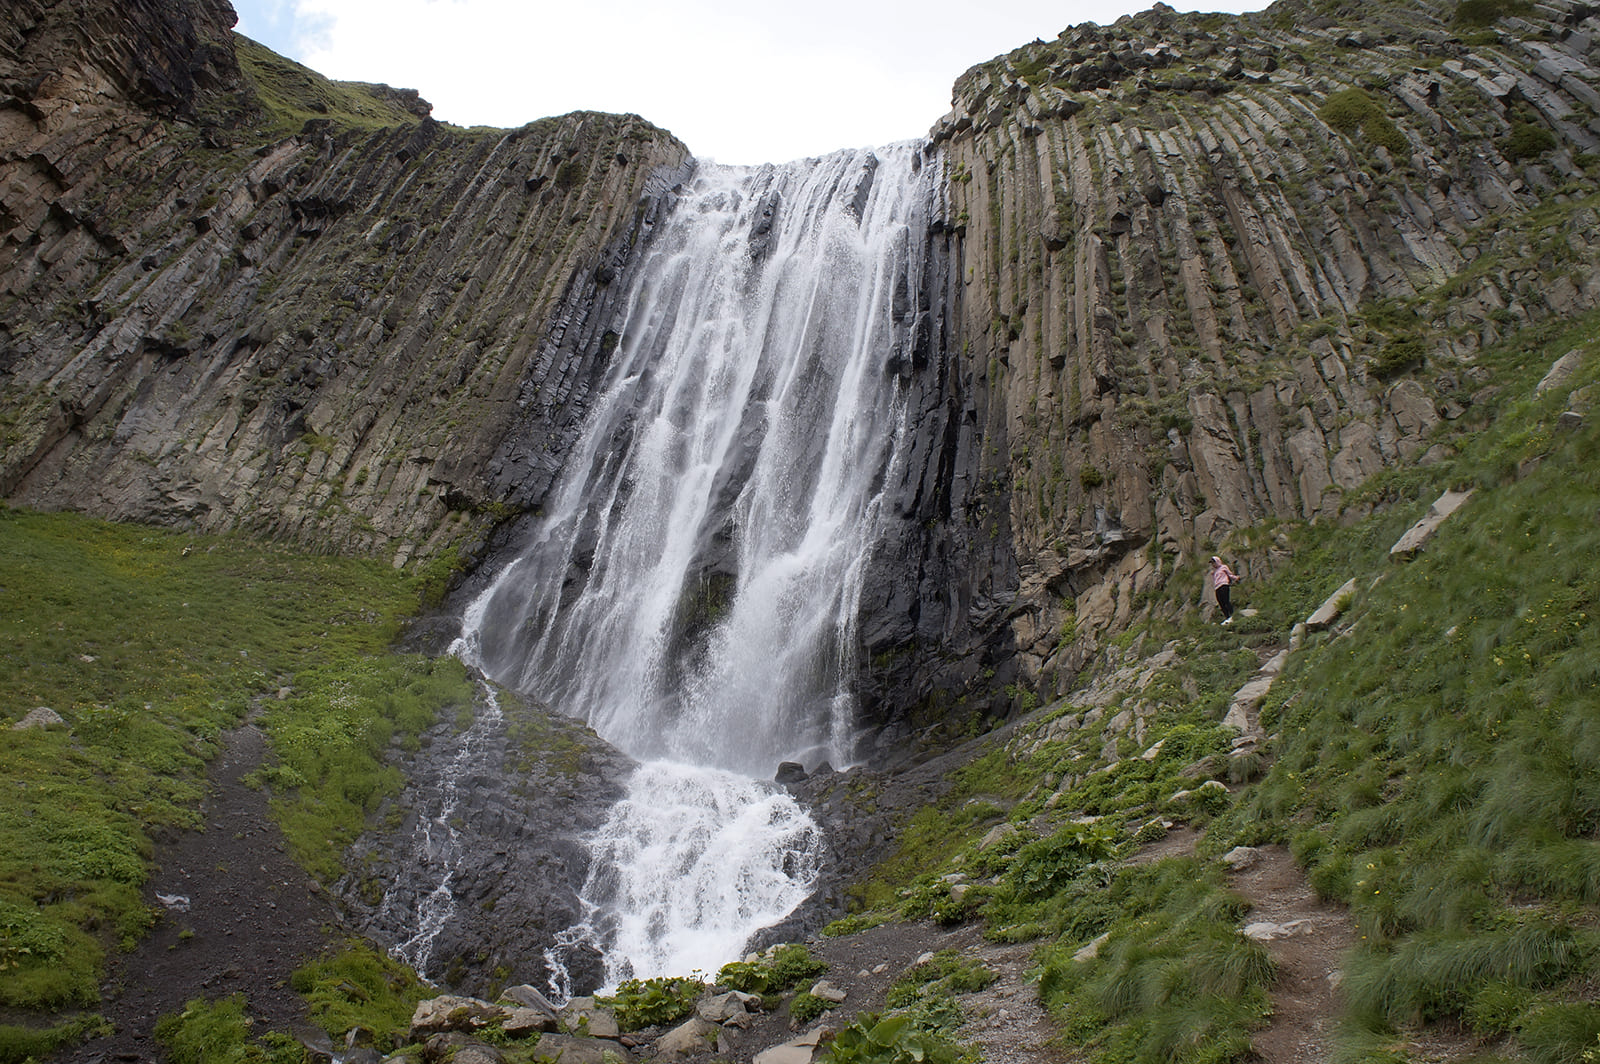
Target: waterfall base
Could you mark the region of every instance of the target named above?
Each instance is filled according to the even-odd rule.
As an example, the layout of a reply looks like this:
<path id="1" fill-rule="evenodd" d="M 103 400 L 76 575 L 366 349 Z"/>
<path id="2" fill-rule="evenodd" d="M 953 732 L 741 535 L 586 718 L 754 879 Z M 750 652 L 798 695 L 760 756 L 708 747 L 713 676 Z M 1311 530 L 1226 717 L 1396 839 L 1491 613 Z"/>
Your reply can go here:
<path id="1" fill-rule="evenodd" d="M 424 733 L 422 748 L 404 765 L 409 782 L 404 794 L 378 811 L 379 829 L 366 833 L 346 854 L 347 873 L 334 888 L 354 926 L 377 941 L 404 951 L 426 978 L 458 992 L 481 993 L 510 981 L 546 985 L 551 974 L 544 955 L 561 931 L 581 921 L 586 911 L 578 895 L 588 875 L 589 851 L 583 840 L 599 828 L 622 795 L 634 764 L 582 724 L 557 715 L 521 697 L 501 692 L 498 714 L 481 698 L 470 730 L 449 719 Z M 590 992 L 605 981 L 598 952 L 577 950 L 568 959 L 575 994 Z M 452 912 L 428 930 L 421 923 L 446 876 Z M 436 846 L 441 826 L 456 833 L 454 860 L 445 868 Z M 463 739 L 475 732 L 471 755 L 462 757 Z"/>

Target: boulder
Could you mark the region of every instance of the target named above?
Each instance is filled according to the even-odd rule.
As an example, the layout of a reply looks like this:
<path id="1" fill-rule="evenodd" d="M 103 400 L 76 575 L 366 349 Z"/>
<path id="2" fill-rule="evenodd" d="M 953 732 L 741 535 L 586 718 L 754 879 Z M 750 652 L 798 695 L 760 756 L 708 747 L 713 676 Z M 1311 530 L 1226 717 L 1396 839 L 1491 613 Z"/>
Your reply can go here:
<path id="1" fill-rule="evenodd" d="M 461 1032 L 443 1032 L 428 1038 L 423 1048 L 423 1060 L 429 1064 L 499 1064 L 503 1064 L 504 1058 L 494 1047 L 475 1041 Z"/>
<path id="2" fill-rule="evenodd" d="M 593 997 L 578 997 L 570 1000 L 558 1013 L 558 1018 L 567 1029 L 582 1032 L 592 1037 L 611 1039 L 620 1036 L 620 1027 L 614 1013 L 608 1008 L 598 1005 Z"/>
<path id="3" fill-rule="evenodd" d="M 710 1050 L 722 1051 L 722 1027 L 718 1024 L 702 1019 L 698 1015 L 693 1017 L 659 1037 L 654 1044 L 658 1059 L 672 1061 L 694 1056 Z"/>
<path id="4" fill-rule="evenodd" d="M 821 1038 L 827 1028 L 821 1025 L 802 1035 L 778 1046 L 772 1047 L 755 1055 L 752 1064 L 810 1064 L 814 1058 Z"/>
<path id="5" fill-rule="evenodd" d="M 1076 962 L 1083 963 L 1097 958 L 1101 948 L 1110 937 L 1110 931 L 1101 934 L 1075 952 L 1072 959 Z"/>
<path id="6" fill-rule="evenodd" d="M 1389 551 L 1390 560 L 1406 561 L 1419 553 L 1441 525 L 1473 495 L 1471 489 L 1464 491 L 1446 491 L 1432 504 L 1426 514 L 1408 529 Z"/>
<path id="7" fill-rule="evenodd" d="M 1252 717 L 1270 690 L 1275 678 L 1275 674 L 1258 674 L 1239 689 L 1234 695 L 1222 725 L 1244 733 L 1252 730 Z"/>
<path id="8" fill-rule="evenodd" d="M 1271 941 L 1277 939 L 1314 933 L 1316 927 L 1310 919 L 1296 919 L 1281 924 L 1266 921 L 1254 922 L 1245 926 L 1243 933 L 1245 937 L 1260 941 Z"/>
<path id="9" fill-rule="evenodd" d="M 1581 364 L 1582 356 L 1580 350 L 1574 349 L 1555 361 L 1548 372 L 1535 387 L 1535 396 L 1540 395 L 1563 384 L 1572 377 Z"/>
<path id="10" fill-rule="evenodd" d="M 12 724 L 12 730 L 46 729 L 54 727 L 64 727 L 67 723 L 57 712 L 48 707 L 40 706 L 31 710 L 19 720 Z"/>
<path id="11" fill-rule="evenodd" d="M 523 1006 L 516 1006 L 509 1009 L 501 1024 L 502 1029 L 509 1035 L 516 1037 L 525 1037 L 537 1032 L 553 1032 L 559 1030 L 559 1024 L 555 1016 L 542 1010 Z"/>
<path id="12" fill-rule="evenodd" d="M 417 1003 L 412 1017 L 410 1035 L 413 1040 L 421 1040 L 432 1034 L 443 1032 L 476 1030 L 504 1018 L 508 1010 L 501 1006 L 475 998 L 453 995 L 443 995 Z"/>
<path id="13" fill-rule="evenodd" d="M 554 1017 L 559 1010 L 535 987 L 526 983 L 508 988 L 501 993 L 501 999 L 522 1006 L 543 1010 Z"/>
<path id="14" fill-rule="evenodd" d="M 752 1021 L 750 1001 L 754 1000 L 756 1009 L 760 1007 L 760 996 L 731 992 L 706 997 L 697 1004 L 696 1015 L 707 1022 L 747 1029 Z"/>
<path id="15" fill-rule="evenodd" d="M 847 991 L 826 980 L 821 980 L 813 985 L 810 992 L 814 996 L 822 1000 L 836 1005 L 844 1002 L 847 997 Z"/>
<path id="16" fill-rule="evenodd" d="M 1238 872 L 1248 870 L 1259 863 L 1261 855 L 1258 848 L 1246 846 L 1238 846 L 1229 851 L 1222 859 L 1231 871 Z"/>
<path id="17" fill-rule="evenodd" d="M 610 1054 L 610 1061 L 630 1061 L 634 1058 L 620 1042 L 598 1038 L 559 1034 L 546 1034 L 541 1036 L 537 1046 L 537 1058 L 558 1060 L 563 1064 L 609 1064 L 607 1055 Z"/>

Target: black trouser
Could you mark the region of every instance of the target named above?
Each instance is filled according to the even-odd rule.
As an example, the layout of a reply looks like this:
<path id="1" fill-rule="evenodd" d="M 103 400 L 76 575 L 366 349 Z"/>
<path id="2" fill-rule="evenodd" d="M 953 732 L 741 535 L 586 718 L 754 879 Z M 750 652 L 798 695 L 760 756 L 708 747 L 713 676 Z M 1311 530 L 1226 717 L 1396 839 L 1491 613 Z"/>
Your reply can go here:
<path id="1" fill-rule="evenodd" d="M 1225 619 L 1231 618 L 1233 610 L 1231 602 L 1231 590 L 1229 585 L 1225 584 L 1214 588 L 1217 602 Z"/>

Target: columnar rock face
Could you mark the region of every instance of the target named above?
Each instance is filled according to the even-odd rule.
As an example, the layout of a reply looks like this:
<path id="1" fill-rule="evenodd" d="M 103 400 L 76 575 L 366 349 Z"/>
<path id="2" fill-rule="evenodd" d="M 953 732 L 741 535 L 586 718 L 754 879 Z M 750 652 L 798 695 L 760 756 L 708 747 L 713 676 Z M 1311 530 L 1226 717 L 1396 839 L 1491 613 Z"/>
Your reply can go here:
<path id="1" fill-rule="evenodd" d="M 575 114 L 509 131 L 464 131 L 429 121 L 420 99 L 382 86 L 328 86 L 270 112 L 260 101 L 294 83 L 288 64 L 227 31 L 234 15 L 222 2 L 126 5 L 86 1 L 22 7 L 0 52 L 0 369 L 6 393 L 0 491 L 17 502 L 219 531 L 238 527 L 323 548 L 386 553 L 398 564 L 467 541 L 508 513 L 537 505 L 583 412 L 587 388 L 615 341 L 610 318 L 630 252 L 689 158 L 681 144 L 634 116 Z M 272 122 L 299 109 L 314 118 L 285 138 Z"/>
<path id="2" fill-rule="evenodd" d="M 1570 315 L 1600 303 L 1600 233 L 1592 196 L 1600 138 L 1600 22 L 1586 4 L 1482 5 L 1478 24 L 1424 3 L 1345 4 L 1284 0 L 1266 11 L 1237 17 L 1181 15 L 1162 5 L 1109 27 L 1081 26 L 974 68 L 956 83 L 953 111 L 932 130 L 948 175 L 954 270 L 950 374 L 980 448 L 971 484 L 998 513 L 993 527 L 1015 552 L 1016 579 L 991 579 L 1007 616 L 986 638 L 993 657 L 1015 648 L 1015 674 L 1047 695 L 1065 688 L 1102 632 L 1126 625 L 1142 591 L 1206 554 L 1231 531 L 1270 518 L 1329 519 L 1361 512 L 1348 494 L 1384 468 L 1436 458 L 1430 433 L 1443 420 L 1467 417 L 1486 378 L 1473 355 L 1511 327 Z"/>
<path id="3" fill-rule="evenodd" d="M 1600 144 L 1600 18 L 1573 0 L 1480 0 L 1451 10 L 1413 0 L 1282 0 L 1264 13 L 1184 16 L 1165 7 L 1028 45 L 964 74 L 922 157 L 947 175 L 946 210 L 930 229 L 920 300 L 905 293 L 913 342 L 885 362 L 904 381 L 916 443 L 893 496 L 896 515 L 864 594 L 862 695 L 872 724 L 939 718 L 954 700 L 1059 693 L 1109 633 L 1138 617 L 1142 595 L 1263 518 L 1337 520 L 1384 500 L 1356 493 L 1376 472 L 1440 457 L 1439 425 L 1473 417 L 1489 378 L 1474 355 L 1512 330 L 1600 304 L 1600 221 L 1593 198 Z M 379 553 L 401 564 L 438 557 L 541 505 L 582 419 L 589 390 L 617 341 L 619 293 L 671 190 L 693 167 L 684 146 L 635 116 L 569 115 L 510 131 L 460 130 L 432 122 L 414 92 L 327 82 L 228 32 L 233 16 L 221 1 L 17 0 L 0 32 L 0 492 L 15 502 L 213 530 L 240 528 L 321 548 Z"/>

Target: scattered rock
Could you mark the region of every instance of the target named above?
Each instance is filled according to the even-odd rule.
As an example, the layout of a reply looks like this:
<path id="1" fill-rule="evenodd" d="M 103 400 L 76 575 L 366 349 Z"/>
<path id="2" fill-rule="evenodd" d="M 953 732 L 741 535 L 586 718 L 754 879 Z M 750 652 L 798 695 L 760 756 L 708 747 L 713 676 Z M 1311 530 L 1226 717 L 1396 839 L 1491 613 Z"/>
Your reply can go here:
<path id="1" fill-rule="evenodd" d="M 1256 847 L 1240 846 L 1230 850 L 1221 860 L 1234 872 L 1247 870 L 1254 867 L 1260 862 L 1261 854 Z"/>
<path id="2" fill-rule="evenodd" d="M 1546 374 L 1535 387 L 1535 396 L 1540 395 L 1567 382 L 1575 373 L 1581 364 L 1582 356 L 1580 350 L 1574 349 L 1557 359 Z"/>
<path id="3" fill-rule="evenodd" d="M 626 1063 L 634 1058 L 619 1041 L 560 1034 L 545 1034 L 540 1037 L 537 1049 L 539 1058 L 559 1060 L 563 1064 L 608 1064 L 607 1054 Z"/>
<path id="4" fill-rule="evenodd" d="M 751 1010 L 760 1008 L 761 1000 L 760 996 L 731 991 L 723 994 L 708 996 L 697 1004 L 696 1015 L 707 1022 L 743 1028 L 748 1027 L 751 1021 Z"/>
<path id="5" fill-rule="evenodd" d="M 1390 548 L 1389 555 L 1392 560 L 1408 560 L 1420 552 L 1441 525 L 1473 495 L 1472 489 L 1460 492 L 1446 491 L 1432 504 L 1426 514 L 1420 519 Z"/>
<path id="6" fill-rule="evenodd" d="M 413 1040 L 421 1040 L 434 1033 L 473 1031 L 504 1018 L 507 1012 L 505 1008 L 476 998 L 454 995 L 444 995 L 418 1003 L 412 1017 L 410 1035 Z"/>
<path id="7" fill-rule="evenodd" d="M 826 980 L 822 980 L 813 985 L 810 992 L 814 996 L 822 1000 L 836 1005 L 841 1004 L 847 999 L 847 991 Z"/>
<path id="8" fill-rule="evenodd" d="M 693 1017 L 659 1037 L 654 1044 L 658 1059 L 673 1061 L 696 1055 L 709 1049 L 722 1050 L 722 1028 L 719 1024 L 708 1021 L 697 1016 Z"/>
<path id="9" fill-rule="evenodd" d="M 1267 941 L 1314 933 L 1316 925 L 1309 919 L 1298 919 L 1279 924 L 1267 921 L 1254 922 L 1244 926 L 1243 933 L 1246 937 L 1259 941 Z"/>
<path id="10" fill-rule="evenodd" d="M 1105 932 L 1095 938 L 1075 952 L 1073 960 L 1080 963 L 1089 961 L 1097 958 L 1100 950 L 1104 943 L 1109 940 L 1110 932 Z"/>

